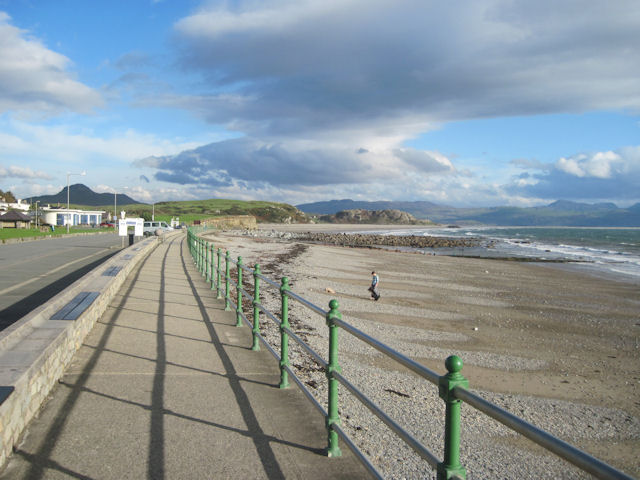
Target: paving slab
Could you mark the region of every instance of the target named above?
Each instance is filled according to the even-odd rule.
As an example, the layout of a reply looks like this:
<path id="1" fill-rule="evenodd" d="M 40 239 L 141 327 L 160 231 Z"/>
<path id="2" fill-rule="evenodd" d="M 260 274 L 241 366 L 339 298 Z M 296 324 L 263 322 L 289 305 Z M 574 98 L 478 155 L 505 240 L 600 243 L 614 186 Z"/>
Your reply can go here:
<path id="1" fill-rule="evenodd" d="M 289 478 L 311 480 L 317 478 L 369 478 L 368 474 L 345 446 L 342 458 L 329 458 L 324 455 L 326 432 L 323 418 L 296 387 L 284 390 L 278 388 L 279 374 L 277 363 L 266 350 L 252 352 L 250 329 L 235 327 L 235 313 L 224 311 L 224 306 L 193 265 L 184 236 L 175 236 L 156 248 L 131 275 L 76 355 L 71 365 L 36 419 L 28 427 L 0 479 L 126 479 Z"/>

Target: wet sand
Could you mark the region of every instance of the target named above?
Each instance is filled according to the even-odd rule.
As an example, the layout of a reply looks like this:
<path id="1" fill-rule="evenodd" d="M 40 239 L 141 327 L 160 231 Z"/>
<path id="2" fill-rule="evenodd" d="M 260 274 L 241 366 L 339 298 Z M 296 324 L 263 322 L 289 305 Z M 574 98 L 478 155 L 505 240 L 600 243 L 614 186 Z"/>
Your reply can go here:
<path id="1" fill-rule="evenodd" d="M 300 244 L 279 239 L 222 234 L 213 237 L 216 245 L 226 248 L 249 264 L 260 262 L 267 274 L 291 276 L 294 291 L 325 308 L 332 297 L 339 300 L 344 319 L 436 371 L 444 374 L 443 360 L 450 354 L 458 354 L 465 362 L 463 373 L 469 380 L 471 389 L 487 392 L 505 408 L 632 475 L 640 476 L 640 422 L 640 293 L 636 285 L 602 279 L 549 266 L 495 260 L 445 257 L 369 249 Z M 357 367 L 366 366 L 377 372 L 406 372 L 403 368 L 382 356 L 364 352 L 355 347 L 350 356 Z M 524 439 L 495 432 L 494 442 L 508 448 L 516 445 L 536 457 L 541 451 Z M 372 269 L 380 274 L 382 299 L 378 302 L 369 301 L 367 289 Z M 315 231 L 354 231 L 343 225 L 315 225 Z M 289 231 L 310 231 L 309 224 L 283 227 Z M 358 226 L 362 230 L 380 229 L 384 226 Z M 262 226 L 267 231 L 284 228 L 280 226 Z M 517 475 L 532 472 L 526 468 Z M 587 475 L 574 472 L 575 478 Z M 336 294 L 326 293 L 327 286 Z"/>

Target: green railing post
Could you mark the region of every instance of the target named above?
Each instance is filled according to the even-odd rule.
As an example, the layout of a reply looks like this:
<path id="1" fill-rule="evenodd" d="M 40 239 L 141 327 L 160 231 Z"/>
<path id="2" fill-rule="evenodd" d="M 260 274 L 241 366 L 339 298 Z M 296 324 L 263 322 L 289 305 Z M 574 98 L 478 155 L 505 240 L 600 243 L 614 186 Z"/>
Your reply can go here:
<path id="1" fill-rule="evenodd" d="M 254 277 L 254 287 L 253 310 L 253 323 L 252 334 L 253 338 L 252 351 L 260 351 L 259 340 L 260 331 L 259 324 L 259 315 L 260 311 L 258 306 L 260 302 L 259 284 L 260 282 L 259 276 L 261 273 L 259 264 L 255 264 L 253 275 Z"/>
<path id="2" fill-rule="evenodd" d="M 242 266 L 243 265 L 241 256 L 239 256 L 237 260 L 237 286 L 236 291 L 237 295 L 236 316 L 236 327 L 241 327 L 243 326 L 241 313 L 243 313 L 242 302 L 242 289 L 243 285 L 242 278 L 243 273 Z"/>
<path id="3" fill-rule="evenodd" d="M 289 387 L 288 377 L 288 373 L 285 368 L 290 366 L 288 355 L 288 334 L 284 331 L 290 327 L 288 319 L 288 298 L 286 291 L 290 290 L 288 277 L 282 277 L 280 290 L 281 294 L 281 322 L 280 326 L 281 338 L 281 349 L 280 372 L 281 377 L 279 387 L 282 389 Z"/>
<path id="4" fill-rule="evenodd" d="M 437 480 L 447 480 L 455 476 L 466 479 L 466 471 L 460 462 L 460 420 L 461 400 L 455 398 L 451 391 L 456 387 L 468 388 L 469 382 L 460 372 L 463 366 L 463 362 L 458 356 L 452 355 L 445 360 L 445 366 L 448 373 L 439 378 L 439 396 L 446 402 L 445 419 L 444 460 L 437 467 Z"/>
<path id="5" fill-rule="evenodd" d="M 202 274 L 205 279 L 206 282 L 208 277 L 209 256 L 209 242 L 204 241 L 204 257 L 205 261 L 204 262 Z"/>
<path id="6" fill-rule="evenodd" d="M 221 248 L 218 248 L 217 253 L 217 272 L 216 279 L 217 277 L 216 287 L 217 293 L 216 297 L 217 299 L 221 299 L 222 298 L 221 289 L 221 262 L 222 252 Z"/>
<path id="7" fill-rule="evenodd" d="M 216 271 L 215 267 L 216 261 L 216 253 L 214 244 L 212 242 L 211 247 L 211 259 L 210 274 L 210 278 L 209 280 L 211 284 L 211 288 L 212 292 L 215 288 L 215 279 Z"/>
<path id="8" fill-rule="evenodd" d="M 340 425 L 340 421 L 338 409 L 338 381 L 333 376 L 333 372 L 341 373 L 341 368 L 338 363 L 338 331 L 339 327 L 335 324 L 335 320 L 342 320 L 341 314 L 338 310 L 339 304 L 337 300 L 333 299 L 329 303 L 330 310 L 326 316 L 326 322 L 329 328 L 329 361 L 327 367 L 326 374 L 328 381 L 328 412 L 326 423 L 328 434 L 328 440 L 327 455 L 330 457 L 341 457 L 341 451 L 338 444 L 338 435 L 331 426 L 335 424 Z"/>
<path id="9" fill-rule="evenodd" d="M 198 243 L 198 257 L 197 261 L 198 271 L 202 272 L 202 239 L 199 237 L 197 237 Z"/>
<path id="10" fill-rule="evenodd" d="M 200 271 L 202 275 L 204 275 L 205 263 L 205 243 L 204 239 L 200 238 Z"/>
<path id="11" fill-rule="evenodd" d="M 230 302 L 229 304 L 230 297 L 230 293 L 229 289 L 230 285 L 230 253 L 227 249 L 225 257 L 225 311 L 230 311 Z"/>

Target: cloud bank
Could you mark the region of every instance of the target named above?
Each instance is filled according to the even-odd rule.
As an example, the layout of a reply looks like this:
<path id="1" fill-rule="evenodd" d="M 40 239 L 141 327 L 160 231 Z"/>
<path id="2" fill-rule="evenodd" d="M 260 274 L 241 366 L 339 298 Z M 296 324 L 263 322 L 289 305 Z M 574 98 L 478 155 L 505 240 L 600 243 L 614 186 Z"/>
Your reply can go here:
<path id="1" fill-rule="evenodd" d="M 181 69 L 202 75 L 198 93 L 157 97 L 152 102 L 189 109 L 214 124 L 235 130 L 245 137 L 212 144 L 171 156 L 156 157 L 140 163 L 157 169 L 156 179 L 178 184 L 231 189 L 239 193 L 279 190 L 298 194 L 328 196 L 335 190 L 360 188 L 359 192 L 387 192 L 387 198 L 423 198 L 458 201 L 473 194 L 499 202 L 515 194 L 538 199 L 559 197 L 560 178 L 604 193 L 603 186 L 625 180 L 620 172 L 630 163 L 609 152 L 559 159 L 549 173 L 528 173 L 510 184 L 481 186 L 481 181 L 460 174 L 452 159 L 442 153 L 405 148 L 406 140 L 451 120 L 603 110 L 640 110 L 640 50 L 631 46 L 640 44 L 640 7 L 636 1 L 594 2 L 581 0 L 536 2 L 496 0 L 447 3 L 425 0 L 384 1 L 380 0 L 273 0 L 260 2 L 211 2 L 174 25 Z"/>

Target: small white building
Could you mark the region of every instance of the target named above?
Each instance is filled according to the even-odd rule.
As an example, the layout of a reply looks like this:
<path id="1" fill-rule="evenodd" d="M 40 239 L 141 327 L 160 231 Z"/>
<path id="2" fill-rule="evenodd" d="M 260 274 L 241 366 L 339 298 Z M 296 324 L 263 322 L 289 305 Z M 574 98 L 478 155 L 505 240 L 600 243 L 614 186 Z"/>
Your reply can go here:
<path id="1" fill-rule="evenodd" d="M 106 212 L 102 211 L 91 211 L 76 209 L 59 208 L 47 206 L 42 208 L 41 223 L 56 226 L 66 226 L 67 224 L 71 226 L 83 225 L 92 226 L 99 226 L 102 222 L 102 215 Z"/>
<path id="2" fill-rule="evenodd" d="M 0 200 L 0 212 L 7 212 L 10 210 L 16 210 L 26 212 L 30 209 L 30 204 L 19 199 L 18 198 L 17 203 L 13 203 L 5 202 L 4 200 Z"/>

